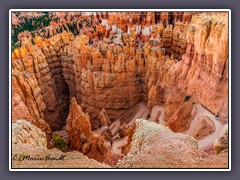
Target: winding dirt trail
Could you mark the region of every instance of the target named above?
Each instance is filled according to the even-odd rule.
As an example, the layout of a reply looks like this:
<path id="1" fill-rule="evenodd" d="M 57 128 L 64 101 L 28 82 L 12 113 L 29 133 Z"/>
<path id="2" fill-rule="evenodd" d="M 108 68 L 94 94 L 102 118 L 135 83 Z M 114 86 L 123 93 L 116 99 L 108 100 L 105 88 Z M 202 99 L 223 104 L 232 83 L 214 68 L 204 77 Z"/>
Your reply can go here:
<path id="1" fill-rule="evenodd" d="M 118 131 L 121 124 L 120 121 L 120 119 L 117 120 L 110 125 L 110 129 L 114 139 L 115 138 L 117 137 L 115 137 L 118 133 Z"/>
<path id="2" fill-rule="evenodd" d="M 155 105 L 152 109 L 150 116 L 151 117 L 147 120 L 154 122 L 156 122 L 156 118 L 158 120 L 157 124 L 158 123 L 162 125 L 165 125 L 165 119 L 164 121 L 165 117 L 165 111 L 163 106 Z"/>
<path id="3" fill-rule="evenodd" d="M 142 118 L 147 119 L 149 112 L 148 108 L 144 105 L 143 104 L 139 104 L 139 108 L 136 114 L 135 115 L 128 124 L 131 125 L 133 125 L 136 120 L 137 119 L 141 119 Z"/>
<path id="4" fill-rule="evenodd" d="M 191 120 L 190 127 L 185 133 L 189 135 L 192 135 L 197 129 L 201 124 L 201 119 L 204 115 L 205 116 L 209 117 L 214 124 L 215 126 L 215 131 L 211 134 L 203 138 L 198 141 L 199 147 L 200 149 L 204 149 L 208 147 L 214 143 L 214 142 L 219 136 L 221 132 L 223 126 L 222 125 L 219 121 L 216 120 L 214 115 L 206 109 L 200 104 L 195 104 L 194 107 L 193 113 L 195 114 L 192 121 Z"/>
<path id="5" fill-rule="evenodd" d="M 199 148 L 203 150 L 206 149 L 213 144 L 215 140 L 219 137 L 223 126 L 220 122 L 216 120 L 214 115 L 200 104 L 198 103 L 199 104 L 195 104 L 192 113 L 192 121 L 190 122 L 190 126 L 188 130 L 184 133 L 193 136 L 194 134 L 198 129 L 201 125 L 203 117 L 206 116 L 213 122 L 215 127 L 215 131 L 209 135 L 204 137 L 198 141 Z M 142 118 L 147 119 L 147 118 L 150 112 L 150 117 L 148 120 L 165 126 L 166 125 L 165 120 L 165 112 L 164 107 L 159 105 L 155 105 L 149 113 L 149 111 L 145 104 L 139 103 L 136 109 L 130 114 L 134 114 L 134 116 L 127 120 L 127 124 L 132 125 L 133 125 L 136 120 Z M 114 151 L 120 153 L 119 148 L 126 143 L 126 139 L 119 139 L 118 130 L 121 125 L 120 120 L 120 118 L 113 123 L 111 124 L 110 128 L 114 136 L 113 147 Z"/>
<path id="6" fill-rule="evenodd" d="M 119 138 L 119 134 L 118 131 L 121 125 L 121 118 L 123 117 L 121 117 L 115 121 L 110 125 L 110 129 L 112 133 L 113 137 L 113 143 L 112 148 L 116 154 L 121 154 L 121 147 L 127 144 L 127 137 L 121 138 Z M 133 114 L 134 116 L 128 119 L 125 119 L 128 125 L 133 125 L 137 118 L 138 119 L 143 118 L 147 119 L 149 112 L 145 104 L 141 103 L 140 103 L 136 105 L 136 110 L 134 107 L 133 111 L 125 112 L 128 113 Z"/>
<path id="7" fill-rule="evenodd" d="M 113 151 L 117 154 L 121 154 L 122 147 L 127 144 L 127 142 L 128 138 L 126 137 L 119 139 L 115 139 L 113 142 L 112 147 Z"/>
<path id="8" fill-rule="evenodd" d="M 209 135 L 207 136 L 206 136 L 198 141 L 199 147 L 201 149 L 205 149 L 212 145 L 217 138 L 219 137 L 223 126 L 222 125 L 219 121 L 216 120 L 214 115 L 200 104 L 196 104 L 195 103 L 193 113 L 192 111 L 193 118 L 190 124 L 190 127 L 185 133 L 189 135 L 193 135 L 195 133 L 199 126 L 201 126 L 202 117 L 206 116 L 210 118 L 210 120 L 214 123 L 215 127 L 215 131 Z M 158 123 L 165 126 L 165 111 L 163 106 L 155 105 L 152 109 L 150 117 L 148 120 L 154 122 Z"/>

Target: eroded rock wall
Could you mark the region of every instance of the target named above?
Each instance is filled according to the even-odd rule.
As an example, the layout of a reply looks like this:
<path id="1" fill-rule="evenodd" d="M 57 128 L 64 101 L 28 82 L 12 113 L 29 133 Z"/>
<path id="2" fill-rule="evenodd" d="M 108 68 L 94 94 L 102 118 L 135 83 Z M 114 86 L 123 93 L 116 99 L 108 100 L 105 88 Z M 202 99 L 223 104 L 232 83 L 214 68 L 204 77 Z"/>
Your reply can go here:
<path id="1" fill-rule="evenodd" d="M 13 75 L 18 79 L 18 83 L 21 87 L 23 81 L 19 80 L 25 78 L 26 86 L 30 86 L 32 88 L 27 93 L 21 93 L 20 91 L 16 92 L 18 93 L 22 99 L 24 97 L 21 95 L 27 95 L 32 96 L 36 99 L 34 103 L 38 103 L 38 113 L 41 114 L 41 118 L 45 120 L 50 126 L 53 130 L 61 128 L 64 123 L 64 121 L 61 116 L 62 109 L 61 103 L 54 78 L 52 78 L 52 75 L 45 57 L 41 50 L 36 45 L 32 45 L 31 42 L 26 39 L 26 40 L 20 50 L 16 49 L 13 55 L 13 59 L 12 66 Z M 24 91 L 26 90 L 24 87 L 20 88 Z M 15 85 L 13 84 L 13 90 Z"/>
<path id="2" fill-rule="evenodd" d="M 101 126 L 98 117 L 103 107 L 111 122 L 118 118 L 128 109 L 142 101 L 147 102 L 149 110 L 155 105 L 164 104 L 166 109 L 166 122 L 173 131 L 184 131 L 188 126 L 193 102 L 184 100 L 187 95 L 194 98 L 212 112 L 224 115 L 228 113 L 228 44 L 228 31 L 227 16 L 201 14 L 193 16 L 184 13 L 182 18 L 191 19 L 188 23 L 176 22 L 174 26 L 170 25 L 163 29 L 163 32 L 158 31 L 162 37 L 162 46 L 167 54 L 171 54 L 171 57 L 164 55 L 162 48 L 154 48 L 148 41 L 144 44 L 143 49 L 136 49 L 136 34 L 132 33 L 124 40 L 124 46 L 102 43 L 97 46 L 89 45 L 89 38 L 83 34 L 74 37 L 71 33 L 64 31 L 46 40 L 36 36 L 33 46 L 27 39 L 22 42 L 23 47 L 16 50 L 13 54 L 13 72 L 14 76 L 27 73 L 30 78 L 35 79 L 32 92 L 27 93 L 36 98 L 37 103 L 36 112 L 40 118 L 45 120 L 53 130 L 61 128 L 65 122 L 68 113 L 69 97 L 76 97 L 76 101 L 82 107 L 84 112 L 88 112 L 90 116 L 92 129 L 96 129 Z M 25 96 L 21 91 L 16 92 L 15 104 L 17 99 L 21 98 L 22 102 L 26 105 Z M 181 19 L 182 14 L 177 13 L 173 16 Z M 30 119 L 31 114 L 25 113 L 24 118 Z M 161 17 L 167 19 L 168 14 L 163 13 Z M 187 124 L 185 128 L 180 128 L 183 124 Z"/>
<path id="3" fill-rule="evenodd" d="M 15 168 L 110 168 L 108 165 L 100 163 L 93 159 L 89 159 L 88 157 L 77 151 L 67 152 L 63 152 L 55 148 L 51 149 L 47 149 L 47 141 L 45 133 L 40 129 L 35 126 L 28 121 L 24 120 L 18 120 L 12 124 L 12 167 Z M 61 158 L 61 163 L 58 161 L 50 160 L 48 159 Z M 34 158 L 34 160 L 30 160 Z"/>
<path id="4" fill-rule="evenodd" d="M 186 29 L 186 24 L 181 24 L 182 27 L 176 26 L 173 31 L 175 35 L 179 32 L 184 31 L 181 35 L 182 39 L 173 40 L 173 43 L 182 43 L 183 47 L 186 51 L 181 51 L 180 55 L 184 52 L 180 61 L 173 56 L 171 57 L 160 55 L 161 53 L 155 52 L 146 45 L 144 49 L 145 65 L 146 71 L 145 75 L 148 89 L 148 108 L 160 103 L 164 104 L 166 111 L 166 118 L 165 120 L 171 129 L 175 131 L 185 131 L 188 127 L 189 121 L 191 118 L 191 112 L 193 107 L 193 103 L 199 102 L 205 107 L 213 113 L 220 113 L 220 115 L 225 116 L 228 114 L 228 30 L 227 17 L 223 15 L 216 16 L 199 15 L 194 17 Z M 176 47 L 172 46 L 172 50 L 177 52 Z M 189 96 L 190 100 L 186 101 L 185 98 Z"/>
<path id="5" fill-rule="evenodd" d="M 18 120 L 23 118 L 39 128 L 46 133 L 47 138 L 49 144 L 50 142 L 52 131 L 49 125 L 44 119 L 44 110 L 46 107 L 45 103 L 43 102 L 43 98 L 40 92 L 40 88 L 37 85 L 37 81 L 33 73 L 25 73 L 21 74 L 15 73 L 17 74 L 13 74 L 12 81 L 12 112 L 13 110 L 12 117 L 12 122 L 16 122 Z"/>
<path id="6" fill-rule="evenodd" d="M 179 75 L 178 82 L 178 87 L 185 90 L 188 94 L 193 96 L 199 100 L 199 102 L 212 112 L 215 113 L 219 112 L 222 115 L 226 115 L 228 112 L 228 28 L 227 17 L 223 16 L 194 16 L 189 26 L 187 34 L 187 43 L 188 43 L 186 52 L 183 56 L 181 61 L 176 65 L 176 75 Z"/>
<path id="7" fill-rule="evenodd" d="M 91 128 L 90 117 L 88 114 L 89 113 L 84 113 L 81 107 L 81 106 L 78 105 L 76 99 L 73 97 L 71 100 L 71 102 L 69 112 L 67 119 L 67 123 L 66 130 L 68 134 L 68 139 L 70 143 L 70 145 L 74 147 L 76 149 L 81 151 L 84 143 L 87 141 L 91 134 L 92 130 Z"/>
<path id="8" fill-rule="evenodd" d="M 47 141 L 45 133 L 40 129 L 36 127 L 29 122 L 25 120 L 18 120 L 12 124 L 12 145 L 15 146 L 27 145 L 30 149 L 41 148 L 46 149 L 47 147 Z"/>
<path id="9" fill-rule="evenodd" d="M 208 155 L 198 149 L 198 145 L 195 139 L 190 136 L 184 134 L 171 132 L 172 131 L 164 126 L 142 119 L 137 119 L 136 122 L 136 129 L 134 133 L 130 151 L 116 166 L 120 168 L 174 168 L 212 168 L 226 168 L 228 163 L 228 155 Z"/>

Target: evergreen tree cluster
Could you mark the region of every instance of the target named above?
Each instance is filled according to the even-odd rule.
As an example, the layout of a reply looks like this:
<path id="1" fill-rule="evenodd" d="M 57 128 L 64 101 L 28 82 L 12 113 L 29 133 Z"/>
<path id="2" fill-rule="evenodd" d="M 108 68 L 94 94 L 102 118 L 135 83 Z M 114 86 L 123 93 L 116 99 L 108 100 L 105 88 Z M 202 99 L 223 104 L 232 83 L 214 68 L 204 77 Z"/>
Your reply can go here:
<path id="1" fill-rule="evenodd" d="M 20 45 L 21 44 L 17 44 L 18 40 L 18 35 L 25 30 L 29 31 L 30 32 L 34 31 L 38 29 L 45 28 L 43 27 L 49 26 L 49 25 L 51 21 L 51 17 L 47 14 L 46 14 L 42 16 L 41 17 L 28 19 L 29 18 L 24 18 L 24 21 L 19 24 L 18 27 L 12 29 L 12 50 L 19 47 Z"/>

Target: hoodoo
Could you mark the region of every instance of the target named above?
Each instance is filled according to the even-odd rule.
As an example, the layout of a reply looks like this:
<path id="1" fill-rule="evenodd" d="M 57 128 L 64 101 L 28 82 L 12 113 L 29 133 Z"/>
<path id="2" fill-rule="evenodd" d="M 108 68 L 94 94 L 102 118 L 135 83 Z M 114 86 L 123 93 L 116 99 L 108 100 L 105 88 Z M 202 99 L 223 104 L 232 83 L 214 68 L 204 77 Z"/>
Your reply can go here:
<path id="1" fill-rule="evenodd" d="M 51 152 L 55 154 L 64 153 L 67 159 L 61 163 L 60 167 L 67 167 L 69 162 L 73 163 L 78 167 L 108 168 L 112 167 L 131 168 L 228 168 L 228 23 L 228 14 L 224 12 L 74 12 L 51 12 L 47 13 L 31 12 L 13 13 L 12 32 L 12 124 L 14 152 L 25 150 L 33 155 L 39 152 Z M 40 163 L 39 167 L 56 167 L 57 165 Z M 20 162 L 13 161 L 13 167 L 21 167 Z M 24 167 L 33 167 L 35 163 L 27 162 Z M 65 144 L 63 150 L 61 144 L 56 147 L 56 142 Z M 85 161 L 85 165 L 77 161 Z M 58 138 L 53 141 L 53 136 Z"/>

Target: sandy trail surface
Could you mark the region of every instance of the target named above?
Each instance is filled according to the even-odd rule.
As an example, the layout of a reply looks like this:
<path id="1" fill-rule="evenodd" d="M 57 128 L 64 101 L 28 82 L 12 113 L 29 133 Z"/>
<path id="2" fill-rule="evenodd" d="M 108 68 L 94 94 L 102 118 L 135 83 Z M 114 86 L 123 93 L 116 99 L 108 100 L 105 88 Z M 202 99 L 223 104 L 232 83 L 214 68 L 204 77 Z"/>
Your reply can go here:
<path id="1" fill-rule="evenodd" d="M 136 120 L 137 119 L 141 119 L 142 118 L 147 119 L 149 112 L 148 108 L 143 104 L 139 104 L 139 108 L 135 115 L 130 121 L 128 124 L 129 125 L 133 125 Z"/>
<path id="2" fill-rule="evenodd" d="M 212 122 L 214 123 L 215 127 L 215 131 L 211 134 L 203 138 L 198 141 L 199 147 L 200 149 L 204 149 L 207 148 L 213 144 L 214 142 L 219 136 L 221 132 L 222 128 L 223 127 L 221 123 L 215 119 L 215 116 L 200 104 L 195 104 L 194 107 L 193 113 L 195 114 L 190 124 L 190 128 L 185 132 L 186 134 L 191 135 L 196 131 L 199 126 L 201 126 L 201 120 L 203 116 L 205 116 L 209 117 Z"/>
<path id="3" fill-rule="evenodd" d="M 147 119 L 149 112 L 149 111 L 144 103 L 140 103 L 136 105 L 135 108 L 132 109 L 126 112 L 125 114 L 130 114 L 130 117 L 126 119 L 122 118 L 124 117 L 124 115 L 115 121 L 110 125 L 110 129 L 112 133 L 113 137 L 113 143 L 112 147 L 115 153 L 120 154 L 121 154 L 121 147 L 127 144 L 127 137 L 121 138 L 119 138 L 119 134 L 118 131 L 121 125 L 122 120 L 123 120 L 129 125 L 133 125 L 137 118 L 138 119 L 143 118 Z"/>
<path id="4" fill-rule="evenodd" d="M 120 118 L 115 121 L 110 125 L 110 129 L 114 138 L 116 138 L 118 133 L 118 131 L 120 127 L 123 123 L 120 122 L 124 122 L 129 125 L 133 125 L 137 118 L 138 119 L 143 118 L 147 119 L 149 112 L 149 111 L 144 103 L 140 103 L 136 105 L 135 106 L 135 107 L 125 112 Z M 128 115 L 128 116 L 125 115 L 129 114 Z M 128 118 L 125 118 L 126 117 Z"/>
<path id="5" fill-rule="evenodd" d="M 150 118 L 148 119 L 149 121 L 159 123 L 157 124 L 165 125 L 165 119 L 164 121 L 165 117 L 165 111 L 163 106 L 161 106 L 157 105 L 153 107 L 150 115 Z M 156 121 L 157 119 L 157 122 Z"/>
<path id="6" fill-rule="evenodd" d="M 129 138 L 125 137 L 120 139 L 115 139 L 113 142 L 112 147 L 113 151 L 117 154 L 121 154 L 122 146 L 126 145 L 127 143 L 127 139 Z"/>
<path id="7" fill-rule="evenodd" d="M 199 103 L 194 105 L 194 109 L 192 113 L 193 113 L 193 118 L 190 124 L 190 127 L 185 133 L 192 136 L 201 125 L 201 122 L 204 116 L 207 116 L 213 122 L 215 127 L 215 131 L 209 135 L 207 136 L 206 136 L 198 141 L 199 147 L 201 149 L 205 149 L 212 145 L 217 138 L 219 137 L 223 126 L 222 123 L 217 120 L 216 119 L 214 114 L 213 114 L 205 108 L 200 104 Z M 147 120 L 158 123 L 162 125 L 165 125 L 165 114 L 164 107 L 162 106 L 157 105 L 153 107 L 151 111 L 150 118 Z M 143 113 L 143 107 L 139 113 Z"/>
<path id="8" fill-rule="evenodd" d="M 201 122 L 204 116 L 207 116 L 214 123 L 215 127 L 215 131 L 209 135 L 199 140 L 198 139 L 199 148 L 203 150 L 207 148 L 213 144 L 215 140 L 219 137 L 223 126 L 219 121 L 217 121 L 214 115 L 200 104 L 198 103 L 199 104 L 195 104 L 193 109 L 192 114 L 193 117 L 189 128 L 185 133 L 191 136 L 196 132 L 201 125 Z M 134 109 L 128 112 L 131 115 L 128 119 L 124 120 L 126 121 L 128 125 L 133 125 L 136 120 L 136 119 L 140 119 L 142 118 L 147 119 L 150 112 L 150 118 L 147 120 L 163 125 L 165 125 L 165 112 L 164 107 L 159 105 L 155 105 L 149 113 L 149 111 L 145 103 L 138 103 Z M 121 153 L 121 147 L 127 143 L 127 138 L 119 138 L 118 130 L 122 124 L 121 123 L 121 118 L 119 118 L 111 124 L 110 128 L 113 136 L 113 144 L 112 146 L 114 151 L 119 154 Z M 62 130 L 57 131 L 53 132 L 56 133 L 63 137 L 64 139 L 68 139 L 68 135 L 64 127 Z"/>

